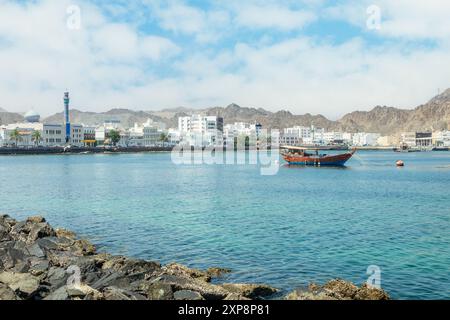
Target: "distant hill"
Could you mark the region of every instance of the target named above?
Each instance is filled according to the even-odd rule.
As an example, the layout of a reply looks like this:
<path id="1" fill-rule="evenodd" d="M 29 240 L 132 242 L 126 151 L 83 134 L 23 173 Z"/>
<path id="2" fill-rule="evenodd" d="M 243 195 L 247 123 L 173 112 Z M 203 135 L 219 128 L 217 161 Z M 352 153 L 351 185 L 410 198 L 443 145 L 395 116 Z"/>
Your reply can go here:
<path id="1" fill-rule="evenodd" d="M 126 109 L 113 109 L 109 111 L 101 113 L 89 112 L 84 112 L 74 109 L 70 111 L 71 122 L 74 123 L 89 125 L 93 126 L 102 124 L 108 120 L 119 120 L 124 126 L 128 127 L 132 127 L 136 123 L 141 124 L 145 122 L 150 118 L 156 121 L 163 121 L 160 117 L 152 115 L 146 112 L 142 111 L 134 111 Z M 47 118 L 42 121 L 46 122 L 55 123 L 60 123 L 64 121 L 64 116 L 63 111 Z"/>
<path id="2" fill-rule="evenodd" d="M 20 122 L 24 121 L 24 116 L 18 113 L 7 112 L 6 110 L 0 108 L 0 125 L 4 125 L 12 123 Z"/>
<path id="3" fill-rule="evenodd" d="M 164 122 L 168 128 L 178 127 L 178 117 L 199 113 L 224 117 L 226 124 L 237 122 L 259 122 L 267 129 L 273 128 L 280 129 L 293 126 L 308 126 L 312 125 L 330 130 L 337 130 L 351 132 L 378 132 L 384 135 L 394 134 L 407 131 L 420 131 L 450 129 L 450 88 L 425 104 L 411 110 L 400 109 L 392 107 L 378 106 L 369 111 L 356 111 L 348 114 L 336 121 L 332 121 L 321 115 L 306 114 L 302 115 L 295 115 L 288 111 L 271 112 L 260 108 L 245 108 L 233 103 L 226 107 L 215 107 L 203 109 L 194 109 L 182 107 L 171 109 L 164 109 L 160 111 L 135 111 L 127 109 L 113 109 L 109 111 L 100 113 L 71 110 L 71 122 L 89 125 L 100 125 L 106 120 L 120 120 L 124 126 L 131 127 L 136 123 L 143 124 L 149 117 L 155 121 Z M 23 116 L 0 109 L 0 123 L 5 124 L 19 121 L 23 121 Z M 42 120 L 46 122 L 63 123 L 63 113 L 61 112 Z"/>
<path id="4" fill-rule="evenodd" d="M 356 132 L 360 131 L 371 132 L 378 132 L 384 134 L 393 134 L 401 132 L 414 131 L 429 131 L 450 129 L 450 88 L 443 93 L 435 97 L 427 103 L 412 110 L 407 110 L 385 107 L 376 107 L 372 110 L 368 112 L 355 112 L 348 114 L 338 121 L 338 128 L 343 131 Z"/>

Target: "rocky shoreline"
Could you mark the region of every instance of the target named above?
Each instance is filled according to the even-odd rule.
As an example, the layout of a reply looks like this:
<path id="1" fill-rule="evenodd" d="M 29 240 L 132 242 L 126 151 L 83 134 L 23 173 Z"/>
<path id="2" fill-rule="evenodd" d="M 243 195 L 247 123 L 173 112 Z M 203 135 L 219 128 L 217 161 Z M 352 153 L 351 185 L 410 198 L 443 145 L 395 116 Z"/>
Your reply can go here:
<path id="1" fill-rule="evenodd" d="M 280 291 L 275 288 L 259 284 L 233 284 L 229 283 L 215 284 L 211 283 L 212 279 L 219 278 L 223 274 L 232 271 L 220 268 L 212 268 L 205 271 L 193 269 L 175 263 L 164 266 L 156 262 L 140 260 L 97 252 L 95 246 L 85 239 L 80 239 L 72 232 L 62 229 L 54 229 L 41 217 L 32 217 L 20 222 L 8 216 L 0 216 L 0 300 L 234 300 L 271 299 Z M 298 290 L 280 298 L 290 300 L 385 300 L 390 298 L 384 291 L 363 286 L 359 288 L 353 284 L 340 280 L 333 280 L 323 286 L 312 285 L 306 290 Z"/>

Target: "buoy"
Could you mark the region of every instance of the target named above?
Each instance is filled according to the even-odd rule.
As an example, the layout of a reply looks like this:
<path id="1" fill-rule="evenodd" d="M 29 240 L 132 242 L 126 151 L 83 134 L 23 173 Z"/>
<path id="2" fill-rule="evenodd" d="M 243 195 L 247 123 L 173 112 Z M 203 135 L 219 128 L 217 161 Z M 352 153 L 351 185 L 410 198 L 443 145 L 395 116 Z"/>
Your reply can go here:
<path id="1" fill-rule="evenodd" d="M 402 160 L 398 160 L 396 163 L 397 167 L 404 167 L 405 165 L 403 161 Z"/>

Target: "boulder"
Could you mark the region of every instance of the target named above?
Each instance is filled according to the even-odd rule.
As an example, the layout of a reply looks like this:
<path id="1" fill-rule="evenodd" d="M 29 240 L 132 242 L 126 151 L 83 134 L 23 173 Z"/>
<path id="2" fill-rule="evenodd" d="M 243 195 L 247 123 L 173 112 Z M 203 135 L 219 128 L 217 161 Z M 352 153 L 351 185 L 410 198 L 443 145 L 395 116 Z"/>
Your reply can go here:
<path id="1" fill-rule="evenodd" d="M 32 258 L 30 260 L 30 267 L 28 271 L 31 274 L 38 277 L 44 274 L 48 271 L 49 267 L 49 261 L 44 259 Z"/>
<path id="2" fill-rule="evenodd" d="M 116 287 L 107 287 L 103 292 L 104 299 L 107 300 L 117 300 L 115 301 L 124 300 L 145 300 L 147 299 L 143 296 L 137 293 L 132 292 L 127 290 L 120 289 Z"/>
<path id="3" fill-rule="evenodd" d="M 76 234 L 73 232 L 65 229 L 59 228 L 58 227 L 55 231 L 58 238 L 63 238 L 74 239 L 76 238 Z"/>
<path id="4" fill-rule="evenodd" d="M 230 269 L 214 267 L 212 268 L 208 268 L 206 271 L 207 274 L 212 278 L 217 278 L 221 277 L 225 274 L 231 273 L 233 271 Z"/>
<path id="5" fill-rule="evenodd" d="M 214 285 L 198 279 L 183 276 L 179 276 L 163 274 L 152 280 L 154 283 L 158 282 L 167 284 L 171 285 L 171 286 L 174 291 L 187 290 L 199 292 L 205 299 L 210 300 L 221 300 L 225 298 L 230 292 L 225 290 L 222 286 Z"/>
<path id="6" fill-rule="evenodd" d="M 266 285 L 252 284 L 233 284 L 228 283 L 220 285 L 230 293 L 234 293 L 250 299 L 259 299 L 269 297 L 277 293 L 278 289 Z"/>
<path id="7" fill-rule="evenodd" d="M 36 223 L 32 225 L 31 225 L 27 239 L 27 243 L 34 243 L 37 239 L 56 236 L 56 233 L 52 227 L 48 224 L 44 222 L 40 223 Z"/>
<path id="8" fill-rule="evenodd" d="M 32 224 L 45 223 L 46 221 L 44 217 L 40 216 L 31 216 L 33 217 L 28 217 L 26 221 L 28 223 Z"/>
<path id="9" fill-rule="evenodd" d="M 96 290 L 89 286 L 84 284 L 79 284 L 81 285 L 73 286 L 67 286 L 67 292 L 70 297 L 75 298 L 83 298 L 87 296 L 91 296 L 95 299 L 99 299 L 103 296 L 102 295 L 98 290 Z"/>
<path id="10" fill-rule="evenodd" d="M 69 277 L 69 274 L 67 274 L 66 269 L 58 267 L 50 267 L 47 274 L 45 278 L 44 277 L 45 282 L 49 284 L 51 288 L 59 288 L 67 284 L 67 281 Z"/>
<path id="11" fill-rule="evenodd" d="M 146 286 L 146 290 L 148 299 L 151 300 L 172 300 L 175 298 L 174 297 L 171 285 L 163 283 L 160 283 L 156 282 L 158 283 L 153 283 Z"/>
<path id="12" fill-rule="evenodd" d="M 58 301 L 65 300 L 69 300 L 69 295 L 67 291 L 67 287 L 66 286 L 62 286 L 54 291 L 44 298 L 44 300 Z"/>
<path id="13" fill-rule="evenodd" d="M 211 280 L 211 276 L 209 273 L 196 269 L 191 269 L 185 266 L 175 263 L 171 263 L 163 268 L 165 274 L 173 275 L 177 276 L 188 277 L 200 280 L 206 282 L 210 282 Z"/>
<path id="14" fill-rule="evenodd" d="M 0 300 L 3 301 L 20 300 L 16 295 L 13 290 L 6 285 L 1 283 L 0 284 Z"/>
<path id="15" fill-rule="evenodd" d="M 18 294 L 27 298 L 33 296 L 38 291 L 40 284 L 39 278 L 35 277 L 30 274 L 23 273 L 5 272 L 0 272 L 0 282 L 6 285 L 15 292 L 20 293 Z"/>
<path id="16" fill-rule="evenodd" d="M 112 270 L 117 272 L 121 272 L 125 274 L 135 274 L 142 273 L 147 274 L 150 276 L 153 274 L 161 271 L 161 266 L 159 263 L 142 260 L 131 259 L 121 256 L 116 257 L 112 257 L 108 260 L 105 261 L 102 265 L 102 270 Z"/>
<path id="17" fill-rule="evenodd" d="M 175 300 L 185 300 L 192 301 L 205 300 L 200 293 L 194 291 L 188 290 L 179 290 L 181 291 L 176 291 L 173 296 Z"/>
<path id="18" fill-rule="evenodd" d="M 112 287 L 125 288 L 129 289 L 130 287 L 131 282 L 130 281 L 125 274 L 121 272 L 107 271 L 102 274 L 98 280 L 91 284 L 91 287 L 98 290 L 101 290 L 107 287 Z"/>
<path id="19" fill-rule="evenodd" d="M 37 242 L 32 244 L 26 247 L 26 251 L 30 257 L 31 256 L 40 258 L 44 258 L 46 256 L 44 252 Z"/>
<path id="20" fill-rule="evenodd" d="M 285 297 L 286 300 L 389 300 L 388 294 L 381 289 L 371 288 L 365 284 L 359 288 L 355 285 L 349 282 L 339 279 L 335 279 L 322 286 L 314 284 L 310 285 L 308 290 L 296 290 Z"/>
<path id="21" fill-rule="evenodd" d="M 230 293 L 230 294 L 226 296 L 224 300 L 239 301 L 248 300 L 252 300 L 250 299 L 245 297 L 239 294 L 235 293 Z"/>
<path id="22" fill-rule="evenodd" d="M 87 240 L 83 239 L 79 239 L 81 240 L 76 240 L 73 245 L 73 250 L 74 248 L 76 252 L 81 255 L 92 255 L 96 254 L 96 248 L 92 243 Z"/>
<path id="23" fill-rule="evenodd" d="M 366 284 L 364 284 L 358 291 L 356 295 L 355 296 L 355 300 L 390 300 L 389 296 L 384 290 L 370 287 Z"/>
<path id="24" fill-rule="evenodd" d="M 323 289 L 329 297 L 335 298 L 339 300 L 353 300 L 359 289 L 357 286 L 352 283 L 340 279 L 336 279 L 329 282 L 323 286 Z"/>

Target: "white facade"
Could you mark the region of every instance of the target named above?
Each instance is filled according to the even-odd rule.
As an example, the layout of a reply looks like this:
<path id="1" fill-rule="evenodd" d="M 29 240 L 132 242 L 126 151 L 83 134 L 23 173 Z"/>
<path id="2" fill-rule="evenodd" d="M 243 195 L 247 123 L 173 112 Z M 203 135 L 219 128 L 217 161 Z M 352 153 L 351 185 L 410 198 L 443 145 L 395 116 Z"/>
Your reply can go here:
<path id="1" fill-rule="evenodd" d="M 355 133 L 353 136 L 353 146 L 377 146 L 378 144 L 378 139 L 379 139 L 381 135 L 377 133 Z"/>
<path id="2" fill-rule="evenodd" d="M 65 146 L 65 127 L 61 124 L 50 124 L 33 122 L 35 123 L 21 123 L 11 124 L 4 126 L 0 129 L 0 140 L 1 146 L 11 146 L 26 147 L 41 146 L 48 147 Z M 84 145 L 82 141 L 84 136 L 82 125 L 71 125 L 71 145 L 78 146 Z M 11 138 L 11 134 L 14 130 L 18 130 L 19 134 L 19 138 L 15 141 Z M 39 141 L 34 141 L 33 134 L 35 131 L 39 132 L 41 137 Z"/>
<path id="3" fill-rule="evenodd" d="M 325 132 L 323 135 L 323 139 L 326 145 L 327 144 L 331 144 L 337 141 L 343 141 L 343 133 L 341 132 Z"/>
<path id="4" fill-rule="evenodd" d="M 441 131 L 433 133 L 433 143 L 435 146 L 442 147 L 450 147 L 450 131 L 446 130 L 448 131 Z"/>
<path id="5" fill-rule="evenodd" d="M 144 140 L 144 145 L 147 146 L 155 146 L 163 142 L 161 140 L 162 131 L 159 131 L 157 127 L 149 126 L 145 126 L 143 130 Z"/>
<path id="6" fill-rule="evenodd" d="M 112 120 L 108 120 L 110 121 L 105 121 L 104 124 L 95 128 L 95 139 L 99 145 L 101 145 L 105 144 L 105 142 L 109 143 L 109 133 L 114 130 L 120 132 L 121 136 L 121 139 L 118 144 L 120 146 L 126 146 L 128 142 L 128 134 L 121 124 L 120 121 Z"/>
<path id="7" fill-rule="evenodd" d="M 256 142 L 260 133 L 260 126 L 257 124 L 253 124 L 242 122 L 237 122 L 233 124 L 229 124 L 224 127 L 223 137 L 225 146 L 234 146 L 235 139 L 244 138 L 248 137 L 253 139 Z"/>
<path id="8" fill-rule="evenodd" d="M 223 118 L 214 116 L 193 115 L 189 117 L 179 117 L 179 131 L 182 136 L 182 143 L 189 145 L 198 147 L 215 146 L 223 145 Z"/>
<path id="9" fill-rule="evenodd" d="M 302 142 L 306 145 L 325 145 L 325 133 L 326 133 L 325 129 L 321 128 L 316 128 L 313 126 L 311 126 L 311 133 L 309 137 L 304 137 Z"/>
<path id="10" fill-rule="evenodd" d="M 401 143 L 410 147 L 416 147 L 416 133 L 414 132 L 407 132 L 401 134 Z"/>
<path id="11" fill-rule="evenodd" d="M 171 145 L 176 145 L 180 143 L 181 139 L 181 134 L 179 130 L 175 129 L 170 129 L 168 130 L 168 134 L 169 142 L 167 142 Z"/>

